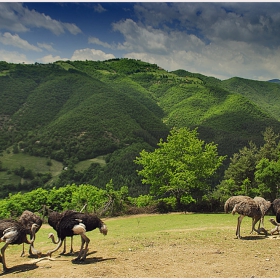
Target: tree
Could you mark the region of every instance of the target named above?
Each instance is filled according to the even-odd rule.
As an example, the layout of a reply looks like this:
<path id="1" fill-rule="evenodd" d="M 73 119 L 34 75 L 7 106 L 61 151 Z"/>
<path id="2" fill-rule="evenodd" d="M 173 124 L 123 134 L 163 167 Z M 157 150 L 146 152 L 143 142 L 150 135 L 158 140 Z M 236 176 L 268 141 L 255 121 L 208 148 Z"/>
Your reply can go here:
<path id="1" fill-rule="evenodd" d="M 264 158 L 260 160 L 256 167 L 255 178 L 255 179 L 258 184 L 259 188 L 259 195 L 260 195 L 273 201 L 274 199 L 279 197 L 280 177 L 280 160 L 276 161 L 269 161 L 269 159 L 265 158 Z"/>
<path id="2" fill-rule="evenodd" d="M 205 142 L 199 139 L 197 129 L 191 131 L 188 128 L 172 129 L 165 142 L 161 139 L 158 144 L 158 148 L 151 152 L 144 150 L 140 151 L 140 157 L 136 157 L 135 163 L 143 166 L 142 170 L 137 170 L 138 175 L 143 176 L 142 183 L 150 185 L 150 193 L 153 195 L 170 195 L 175 196 L 178 210 L 181 206 L 181 198 L 186 196 L 190 198 L 189 200 L 198 199 L 209 190 L 208 180 L 222 163 L 226 156 L 218 156 L 217 149 L 217 145 L 211 143 L 205 144 Z"/>
<path id="3" fill-rule="evenodd" d="M 225 172 L 224 180 L 222 181 L 220 186 L 224 188 L 228 187 L 229 193 L 237 195 L 249 195 L 249 196 L 253 195 L 251 191 L 256 187 L 256 184 L 254 174 L 256 170 L 256 165 L 258 161 L 259 157 L 259 151 L 257 147 L 253 142 L 249 142 L 249 147 L 244 147 L 238 151 L 240 153 L 235 153 L 230 160 L 230 164 L 228 168 Z M 244 194 L 244 189 L 246 191 Z"/>
<path id="4" fill-rule="evenodd" d="M 231 195 L 247 195 L 252 197 L 258 195 L 266 197 L 275 198 L 278 194 L 278 187 L 280 184 L 280 180 L 278 168 L 280 168 L 279 155 L 280 157 L 280 145 L 278 141 L 279 135 L 274 133 L 272 128 L 268 127 L 263 133 L 264 141 L 264 145 L 259 148 L 252 142 L 249 142 L 249 147 L 244 147 L 234 154 L 230 160 L 230 164 L 225 173 L 224 179 L 218 187 L 219 194 L 226 199 Z"/>

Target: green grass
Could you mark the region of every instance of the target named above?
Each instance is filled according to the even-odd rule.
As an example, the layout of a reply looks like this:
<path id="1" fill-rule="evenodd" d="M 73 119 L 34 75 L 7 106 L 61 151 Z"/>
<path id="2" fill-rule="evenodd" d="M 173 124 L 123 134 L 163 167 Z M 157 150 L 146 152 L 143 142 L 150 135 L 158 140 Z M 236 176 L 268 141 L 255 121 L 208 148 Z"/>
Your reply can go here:
<path id="1" fill-rule="evenodd" d="M 10 70 L 4 70 L 0 72 L 0 76 L 7 76 L 10 72 Z"/>
<path id="2" fill-rule="evenodd" d="M 60 163 L 54 160 L 51 160 L 52 165 L 50 166 L 47 165 L 47 162 L 49 159 L 43 157 L 39 157 L 31 156 L 27 154 L 21 153 L 14 154 L 13 152 L 8 153 L 5 151 L 1 157 L 0 155 L 0 160 L 3 164 L 3 168 L 6 168 L 10 170 L 14 170 L 16 168 L 23 166 L 27 169 L 31 169 L 35 171 L 35 172 L 39 172 L 43 173 L 50 172 L 55 175 L 60 172 L 61 172 L 62 168 L 62 163 Z"/>
<path id="3" fill-rule="evenodd" d="M 40 261 L 35 267 L 29 264 L 37 259 L 20 258 L 22 246 L 9 246 L 6 252 L 8 267 L 18 267 L 8 276 L 35 278 L 51 277 L 55 278 L 64 275 L 75 277 L 92 277 L 97 275 L 102 278 L 119 277 L 174 277 L 178 278 L 187 277 L 211 278 L 216 276 L 225 278 L 232 277 L 240 278 L 257 277 L 278 277 L 278 240 L 255 234 L 250 235 L 251 227 L 251 218 L 245 217 L 242 222 L 241 229 L 242 240 L 235 239 L 235 231 L 238 216 L 229 214 L 197 214 L 171 213 L 166 214 L 140 215 L 103 219 L 108 228 L 108 236 L 102 236 L 97 229 L 86 234 L 90 240 L 87 261 L 83 264 L 71 264 L 72 256 L 59 256 L 62 248 L 52 254 L 52 260 Z M 35 248 L 42 252 L 42 257 L 46 256 L 46 253 L 56 247 L 48 238 L 49 232 L 57 233 L 45 223 L 36 235 Z M 75 253 L 80 249 L 80 237 L 75 236 L 73 244 Z M 273 227 L 268 221 L 269 215 L 265 219 L 265 225 L 268 230 Z M 67 253 L 70 247 L 70 239 L 67 237 Z M 97 273 L 100 269 L 104 273 Z M 64 266 L 67 266 L 67 273 Z"/>
<path id="4" fill-rule="evenodd" d="M 41 157 L 32 156 L 22 153 L 15 154 L 11 152 L 9 153 L 5 151 L 0 158 L 0 160 L 3 164 L 2 168 L 6 170 L 0 172 L 0 185 L 4 185 L 11 184 L 16 185 L 22 183 L 20 177 L 16 175 L 12 172 L 7 173 L 6 169 L 7 170 L 12 171 L 23 166 L 26 170 L 30 169 L 37 173 L 51 173 L 52 177 L 52 183 L 59 176 L 63 168 L 63 164 L 55 160 L 51 160 L 51 165 L 46 165 L 49 159 Z"/>
<path id="5" fill-rule="evenodd" d="M 87 169 L 92 163 L 97 163 L 101 165 L 99 166 L 103 166 L 102 167 L 106 165 L 105 158 L 105 156 L 98 156 L 98 157 L 91 159 L 82 161 L 75 165 L 75 171 L 82 171 Z"/>
<path id="6" fill-rule="evenodd" d="M 102 239 L 109 246 L 118 240 L 119 248 L 117 249 L 123 250 L 131 246 L 136 250 L 143 246 L 143 243 L 151 241 L 155 242 L 164 243 L 180 238 L 184 235 L 186 238 L 193 239 L 195 236 L 196 242 L 206 242 L 210 236 L 216 235 L 222 233 L 226 235 L 230 238 L 235 238 L 235 231 L 237 223 L 237 219 L 238 215 L 224 214 L 197 214 L 172 213 L 168 214 L 137 215 L 103 219 L 108 228 L 108 235 L 104 238 L 100 238 L 99 231 L 88 232 L 89 237 L 94 245 Z M 49 232 L 55 232 L 48 226 L 41 229 L 36 236 L 36 243 L 43 248 L 48 246 L 49 241 L 46 237 Z M 250 237 L 252 218 L 245 217 L 242 222 L 241 227 L 241 236 L 246 237 Z M 268 230 L 274 227 L 268 221 L 271 216 L 265 216 L 265 226 Z M 49 247 L 54 247 L 51 243 Z M 112 250 L 114 249 L 112 245 Z"/>

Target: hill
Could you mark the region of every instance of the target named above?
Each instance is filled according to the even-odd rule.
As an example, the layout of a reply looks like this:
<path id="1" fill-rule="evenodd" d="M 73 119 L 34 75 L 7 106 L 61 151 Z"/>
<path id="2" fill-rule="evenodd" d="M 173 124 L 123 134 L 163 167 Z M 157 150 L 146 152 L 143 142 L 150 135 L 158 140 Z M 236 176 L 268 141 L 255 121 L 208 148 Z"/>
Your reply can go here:
<path id="1" fill-rule="evenodd" d="M 58 61 L 54 63 L 29 65 L 0 62 L 0 130 L 0 148 L 2 152 L 0 159 L 0 197 L 19 190 L 26 191 L 41 185 L 47 188 L 54 186 L 62 186 L 69 183 L 88 183 L 103 188 L 112 179 L 115 187 L 128 186 L 131 195 L 138 195 L 147 191 L 147 186 L 143 186 L 136 173 L 136 168 L 133 161 L 142 149 L 153 150 L 160 138 L 165 139 L 171 127 L 175 126 L 179 127 L 186 126 L 193 128 L 197 127 L 201 138 L 208 142 L 212 141 L 218 144 L 219 154 L 231 156 L 251 140 L 260 145 L 263 140 L 262 132 L 270 125 L 276 132 L 280 132 L 279 96 L 280 84 L 235 78 L 224 81 L 184 70 L 169 72 L 153 64 L 131 59 L 115 59 L 106 61 Z M 43 159 L 48 168 L 35 169 L 26 158 L 31 156 L 38 158 L 38 162 Z M 11 155 L 21 155 L 9 165 L 7 157 Z M 52 165 L 61 167 L 52 169 Z"/>
<path id="2" fill-rule="evenodd" d="M 280 80 L 278 79 L 273 79 L 268 81 L 269 82 L 276 83 L 280 83 Z"/>

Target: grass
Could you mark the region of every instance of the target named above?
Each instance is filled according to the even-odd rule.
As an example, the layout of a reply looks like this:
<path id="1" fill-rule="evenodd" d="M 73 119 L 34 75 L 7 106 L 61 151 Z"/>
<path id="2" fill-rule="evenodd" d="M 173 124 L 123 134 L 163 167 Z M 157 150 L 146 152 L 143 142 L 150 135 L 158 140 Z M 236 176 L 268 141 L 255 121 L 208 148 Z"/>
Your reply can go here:
<path id="1" fill-rule="evenodd" d="M 235 238 L 235 232 L 237 221 L 237 215 L 225 214 L 215 214 L 172 213 L 166 214 L 137 215 L 103 219 L 108 228 L 108 236 L 102 236 L 97 229 L 86 234 L 90 239 L 89 252 L 86 262 L 80 265 L 70 263 L 73 256 L 59 256 L 62 247 L 52 255 L 53 261 L 47 260 L 41 261 L 34 265 L 29 264 L 35 259 L 20 258 L 22 246 L 9 246 L 6 252 L 7 266 L 14 268 L 8 277 L 57 278 L 84 278 L 101 278 L 170 277 L 182 278 L 191 277 L 207 278 L 218 277 L 229 278 L 268 277 L 276 277 L 280 273 L 278 269 L 278 240 L 255 234 L 250 235 L 251 227 L 251 218 L 244 218 L 241 227 L 241 234 L 243 238 L 239 240 Z M 45 223 L 36 235 L 35 248 L 41 250 L 44 257 L 48 250 L 53 249 L 57 246 L 47 238 L 49 233 L 55 231 Z M 74 236 L 74 251 L 78 252 L 80 245 L 80 237 Z M 269 215 L 265 219 L 265 225 L 268 230 L 274 227 L 268 222 Z M 69 251 L 70 239 L 67 239 L 67 252 Z"/>
<path id="2" fill-rule="evenodd" d="M 92 163 L 96 163 L 100 164 L 101 168 L 102 167 L 106 165 L 105 156 L 99 156 L 95 158 L 82 161 L 75 165 L 75 170 L 78 171 L 86 170 Z"/>
<path id="3" fill-rule="evenodd" d="M 59 162 L 51 159 L 51 165 L 46 165 L 49 159 L 42 157 L 38 157 L 27 155 L 29 154 L 19 153 L 15 154 L 11 152 L 9 153 L 5 151 L 0 157 L 0 160 L 3 164 L 3 169 L 12 171 L 23 166 L 26 170 L 30 169 L 37 173 L 51 173 L 53 178 L 51 179 L 53 180 L 58 177 L 62 170 L 64 166 Z M 12 172 L 8 175 L 7 171 L 0 171 L 0 184 L 16 184 L 20 183 L 20 178 Z"/>
<path id="4" fill-rule="evenodd" d="M 101 242 L 110 247 L 110 250 L 126 250 L 131 247 L 134 250 L 138 250 L 146 244 L 150 242 L 162 244 L 166 244 L 172 240 L 175 242 L 182 237 L 189 239 L 196 243 L 205 243 L 214 236 L 223 234 L 229 238 L 235 239 L 235 231 L 237 223 L 237 215 L 225 214 L 196 214 L 173 213 L 169 214 L 137 215 L 103 219 L 108 228 L 108 235 L 103 238 L 98 231 L 89 232 L 88 235 L 93 244 Z M 43 251 L 48 250 L 54 247 L 47 238 L 49 232 L 55 231 L 47 225 L 44 225 L 36 235 L 36 246 Z M 241 227 L 241 234 L 244 238 L 250 236 L 251 226 L 251 218 L 247 217 L 243 219 Z M 269 216 L 265 217 L 266 229 L 274 228 L 268 221 Z M 80 241 L 78 237 L 75 237 L 75 244 Z M 119 246 L 115 247 L 116 239 Z M 79 249 L 77 245 L 76 250 Z"/>

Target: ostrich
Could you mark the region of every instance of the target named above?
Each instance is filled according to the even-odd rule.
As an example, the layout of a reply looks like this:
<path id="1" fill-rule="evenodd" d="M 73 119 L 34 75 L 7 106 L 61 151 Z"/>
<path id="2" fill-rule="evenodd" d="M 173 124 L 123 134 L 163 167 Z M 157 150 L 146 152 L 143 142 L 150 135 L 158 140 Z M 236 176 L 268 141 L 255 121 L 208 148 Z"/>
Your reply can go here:
<path id="1" fill-rule="evenodd" d="M 276 220 L 279 224 L 280 222 L 280 198 L 275 199 L 272 203 L 272 207 L 273 211 L 276 216 Z"/>
<path id="2" fill-rule="evenodd" d="M 241 238 L 240 233 L 240 227 L 242 220 L 245 216 L 252 217 L 252 229 L 250 233 L 251 234 L 255 231 L 259 234 L 262 230 L 267 235 L 267 231 L 263 228 L 259 228 L 258 230 L 255 229 L 255 225 L 262 217 L 262 213 L 255 200 L 247 196 L 243 196 L 239 195 L 241 196 L 232 196 L 225 202 L 224 209 L 227 214 L 232 208 L 232 214 L 238 213 L 239 214 L 237 226 L 236 233 L 237 238 L 240 239 Z"/>
<path id="3" fill-rule="evenodd" d="M 8 269 L 6 265 L 5 256 L 5 251 L 10 244 L 20 244 L 25 243 L 30 244 L 32 250 L 38 255 L 41 253 L 33 248 L 33 244 L 35 237 L 35 233 L 38 227 L 37 223 L 33 223 L 31 227 L 31 230 L 25 228 L 25 226 L 20 222 L 19 221 L 6 219 L 7 220 L 1 220 L 0 227 L 0 242 L 4 242 L 6 243 L 1 249 L 1 258 L 0 258 L 3 265 L 3 270 L 5 273 Z M 31 231 L 31 239 L 29 240 L 28 241 L 27 236 Z"/>
<path id="4" fill-rule="evenodd" d="M 90 239 L 84 234 L 88 231 L 91 231 L 98 228 L 103 235 L 107 235 L 107 228 L 105 224 L 94 214 L 88 214 L 76 212 L 70 212 L 66 213 L 60 221 L 57 230 L 58 241 L 54 241 L 54 236 L 52 233 L 48 236 L 53 240 L 54 243 L 58 244 L 56 248 L 47 253 L 51 258 L 51 254 L 56 251 L 61 247 L 63 241 L 67 236 L 80 235 L 82 240 L 80 250 L 78 256 L 75 260 L 86 260 L 86 255 L 88 251 L 88 246 Z M 85 244 L 85 249 L 84 247 Z"/>
<path id="5" fill-rule="evenodd" d="M 33 213 L 33 212 L 26 210 L 25 210 L 20 217 L 18 221 L 29 231 L 28 233 L 30 236 L 31 239 L 31 228 L 33 223 L 37 224 L 36 232 L 34 233 L 37 233 L 39 229 L 40 229 L 43 222 L 41 218 Z M 24 242 L 23 244 L 23 248 L 21 256 L 23 256 L 25 255 L 24 246 Z M 33 255 L 32 253 L 31 246 L 29 248 L 29 255 Z M 35 234 L 34 236 L 34 241 L 35 239 Z"/>
<path id="6" fill-rule="evenodd" d="M 271 202 L 264 199 L 265 198 L 259 197 L 254 197 L 254 199 L 258 206 L 261 211 L 262 215 L 262 216 L 259 223 L 258 230 L 260 229 L 260 226 L 261 224 L 264 229 L 264 217 L 267 212 L 270 208 L 271 206 Z"/>
<path id="7" fill-rule="evenodd" d="M 57 228 L 60 221 L 64 215 L 71 212 L 75 212 L 76 211 L 68 210 L 67 210 L 61 213 L 55 211 L 50 209 L 45 206 L 43 207 L 44 215 L 44 216 L 47 215 L 48 217 L 48 223 L 56 232 L 57 230 Z M 73 236 L 71 236 L 71 246 L 69 254 L 73 254 L 74 250 L 73 249 Z M 64 241 L 64 247 L 62 253 L 61 251 L 61 255 L 65 254 L 66 250 L 66 238 Z M 46 213 L 47 211 L 47 214 L 44 213 Z M 55 243 L 54 240 L 53 242 Z"/>
<path id="8" fill-rule="evenodd" d="M 276 199 L 272 202 L 272 205 L 273 211 L 276 216 L 276 222 L 275 219 L 271 218 L 270 217 L 270 221 L 274 226 L 275 224 L 275 228 L 271 230 L 271 234 L 275 234 L 273 233 L 278 232 L 279 234 L 280 228 L 280 198 Z"/>

